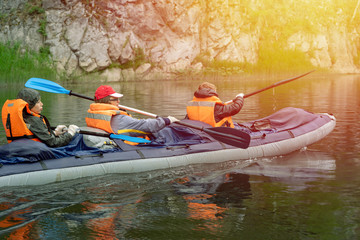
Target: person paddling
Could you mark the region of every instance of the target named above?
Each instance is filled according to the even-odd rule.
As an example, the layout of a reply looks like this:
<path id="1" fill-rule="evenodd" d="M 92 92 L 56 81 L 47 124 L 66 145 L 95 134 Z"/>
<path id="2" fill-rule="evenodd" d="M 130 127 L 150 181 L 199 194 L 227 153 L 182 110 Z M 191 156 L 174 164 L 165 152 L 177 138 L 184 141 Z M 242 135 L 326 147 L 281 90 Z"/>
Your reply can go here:
<path id="1" fill-rule="evenodd" d="M 235 99 L 233 99 L 231 103 L 227 104 L 224 103 L 220 100 L 216 91 L 217 90 L 215 85 L 211 83 L 207 82 L 203 82 L 194 93 L 194 97 L 192 101 L 188 102 L 186 110 L 187 110 L 187 118 L 191 120 L 196 120 L 201 121 L 207 123 L 213 127 L 229 127 L 234 128 L 234 124 L 232 120 L 231 116 L 235 115 L 240 112 L 243 106 L 244 102 L 243 93 L 236 95 Z"/>
<path id="2" fill-rule="evenodd" d="M 28 88 L 23 88 L 18 94 L 16 100 L 7 100 L 4 104 L 2 110 L 2 120 L 6 134 L 9 143 L 18 139 L 26 138 L 45 143 L 48 147 L 59 147 L 67 145 L 72 140 L 79 128 L 75 125 L 70 125 L 68 128 L 64 125 L 58 125 L 54 131 L 50 128 L 50 124 L 44 115 L 40 115 L 43 109 L 43 104 L 41 101 L 41 97 L 38 91 Z"/>
<path id="3" fill-rule="evenodd" d="M 155 133 L 174 122 L 179 121 L 179 120 L 172 116 L 164 117 L 159 117 L 155 119 L 135 119 L 125 111 L 120 110 L 119 105 L 120 99 L 124 94 L 117 93 L 111 86 L 105 85 L 101 85 L 95 92 L 94 103 L 90 104 L 87 114 L 86 119 L 87 126 L 101 129 L 109 133 L 124 134 L 136 137 L 143 137 Z"/>

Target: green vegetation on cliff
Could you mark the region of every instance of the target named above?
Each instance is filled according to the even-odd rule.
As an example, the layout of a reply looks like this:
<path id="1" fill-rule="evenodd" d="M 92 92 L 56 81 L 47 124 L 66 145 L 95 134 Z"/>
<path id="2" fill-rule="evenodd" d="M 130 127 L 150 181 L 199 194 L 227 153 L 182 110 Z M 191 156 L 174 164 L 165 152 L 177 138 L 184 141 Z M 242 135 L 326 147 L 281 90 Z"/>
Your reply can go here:
<path id="1" fill-rule="evenodd" d="M 20 46 L 20 44 L 9 44 L 11 43 L 1 44 L 0 42 L 0 82 L 18 82 L 26 80 L 32 77 L 35 77 L 49 79 L 55 79 L 56 75 L 56 71 L 52 67 L 52 63 L 49 57 L 49 53 L 48 49 L 44 48 L 40 49 L 40 52 L 36 52 L 26 48 Z"/>

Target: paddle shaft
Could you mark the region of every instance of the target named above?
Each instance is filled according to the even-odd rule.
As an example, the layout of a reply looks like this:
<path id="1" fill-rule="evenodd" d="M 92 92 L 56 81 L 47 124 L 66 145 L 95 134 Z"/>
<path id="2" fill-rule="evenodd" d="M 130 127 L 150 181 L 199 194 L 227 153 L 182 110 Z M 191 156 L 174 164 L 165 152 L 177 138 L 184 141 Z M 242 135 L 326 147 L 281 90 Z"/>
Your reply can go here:
<path id="1" fill-rule="evenodd" d="M 259 90 L 255 91 L 251 93 L 245 94 L 244 97 L 245 98 L 252 96 L 259 93 L 275 87 L 277 87 L 281 85 L 285 84 L 298 79 L 307 75 L 315 71 L 316 70 L 312 70 L 312 71 L 306 73 L 292 78 L 280 81 L 269 86 Z"/>
<path id="2" fill-rule="evenodd" d="M 104 137 L 110 138 L 110 135 L 112 134 L 108 133 L 103 133 L 91 131 L 84 130 L 80 130 L 79 132 L 80 134 L 89 135 Z"/>
<path id="3" fill-rule="evenodd" d="M 79 97 L 85 99 L 89 100 L 94 101 L 94 98 L 93 98 L 83 95 L 77 93 L 73 93 L 71 90 L 69 94 L 71 97 L 71 95 Z"/>
<path id="4" fill-rule="evenodd" d="M 267 90 L 273 88 L 277 87 L 281 85 L 285 84 L 298 79 L 307 75 L 315 71 L 316 70 L 312 70 L 312 71 L 306 73 L 292 78 L 280 81 L 269 86 L 258 90 L 251 93 L 246 94 L 242 97 L 245 98 L 246 98 L 254 95 Z M 225 102 L 225 104 L 228 104 L 232 102 L 232 100 L 228 100 L 230 101 Z"/>
<path id="5" fill-rule="evenodd" d="M 121 109 L 122 109 L 138 113 L 144 115 L 155 118 L 159 116 L 157 115 L 149 112 L 143 111 L 135 108 L 127 107 L 129 106 L 120 105 L 119 103 L 118 107 Z"/>

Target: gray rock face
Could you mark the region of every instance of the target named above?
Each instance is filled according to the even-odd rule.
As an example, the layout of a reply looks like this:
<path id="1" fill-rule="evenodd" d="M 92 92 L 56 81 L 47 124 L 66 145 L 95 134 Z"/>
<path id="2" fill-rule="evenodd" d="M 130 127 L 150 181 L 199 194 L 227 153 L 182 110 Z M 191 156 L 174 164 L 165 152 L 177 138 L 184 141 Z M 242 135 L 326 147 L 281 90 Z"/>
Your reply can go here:
<path id="1" fill-rule="evenodd" d="M 228 18 L 223 17 L 232 11 L 223 12 L 224 3 L 189 0 L 158 0 L 154 1 L 144 0 L 92 0 L 88 1 L 72 0 L 43 0 L 41 7 L 46 12 L 42 15 L 38 14 L 20 18 L 12 15 L 17 8 L 26 13 L 27 0 L 0 0 L 0 14 L 7 17 L 0 18 L 0 41 L 21 42 L 33 49 L 38 51 L 41 46 L 48 45 L 58 70 L 70 75 L 79 72 L 92 72 L 106 69 L 111 65 L 131 63 L 141 57 L 151 64 L 139 64 L 139 69 L 115 70 L 104 71 L 102 76 L 110 81 L 118 81 L 132 79 L 140 75 L 145 80 L 151 76 L 158 75 L 160 71 L 169 72 L 176 70 L 191 69 L 201 70 L 202 65 L 193 61 L 198 55 L 204 55 L 210 60 L 225 60 L 241 62 L 256 63 L 258 59 L 259 45 L 263 30 L 261 25 L 251 26 L 246 21 L 246 15 L 232 15 Z M 302 51 L 308 56 L 315 67 L 327 68 L 336 72 L 347 73 L 360 73 L 354 61 L 357 57 L 359 45 L 359 35 L 355 30 L 349 34 L 344 26 L 339 25 L 331 27 L 316 33 L 307 33 L 300 31 L 291 35 L 287 40 L 287 48 Z M 39 33 L 41 16 L 46 19 L 46 36 Z M 234 5 L 233 10 L 239 10 L 239 6 Z M 142 52 L 145 56 L 138 56 Z"/>

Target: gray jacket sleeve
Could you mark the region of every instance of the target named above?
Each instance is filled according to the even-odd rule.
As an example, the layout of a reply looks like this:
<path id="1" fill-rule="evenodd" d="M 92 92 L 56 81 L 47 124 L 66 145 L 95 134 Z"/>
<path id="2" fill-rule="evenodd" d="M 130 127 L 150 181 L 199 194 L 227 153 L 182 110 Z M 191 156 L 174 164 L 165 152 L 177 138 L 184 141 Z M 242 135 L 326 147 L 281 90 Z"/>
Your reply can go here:
<path id="1" fill-rule="evenodd" d="M 53 131 L 49 131 L 47 127 L 44 123 L 39 117 L 31 116 L 27 116 L 24 120 L 28 126 L 29 130 L 38 138 L 49 147 L 60 147 L 66 145 L 71 141 L 73 137 L 71 134 L 67 133 L 57 136 L 54 135 Z"/>
<path id="2" fill-rule="evenodd" d="M 113 131 L 118 134 L 124 134 L 132 136 L 140 136 L 146 134 L 154 133 L 157 132 L 162 129 L 169 124 L 169 120 L 166 119 L 168 118 L 161 118 L 161 117 L 154 119 L 139 119 L 133 118 L 129 116 L 123 115 L 117 115 L 112 117 L 111 122 L 111 126 Z"/>

